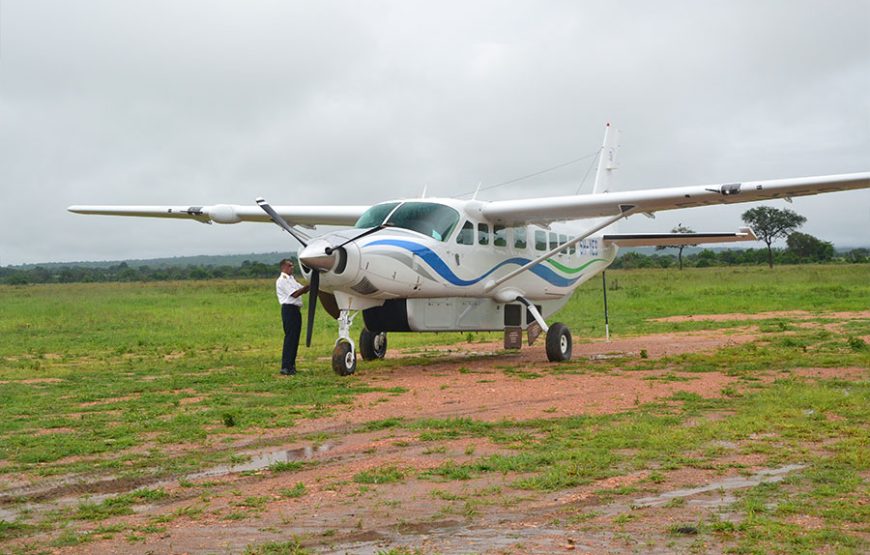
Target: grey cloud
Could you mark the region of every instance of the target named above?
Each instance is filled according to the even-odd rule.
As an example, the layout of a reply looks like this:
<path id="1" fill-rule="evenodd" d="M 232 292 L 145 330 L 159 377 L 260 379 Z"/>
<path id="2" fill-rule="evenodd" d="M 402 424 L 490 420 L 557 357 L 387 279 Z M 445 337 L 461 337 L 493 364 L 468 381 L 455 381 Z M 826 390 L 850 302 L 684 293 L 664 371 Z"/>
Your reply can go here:
<path id="1" fill-rule="evenodd" d="M 606 120 L 623 129 L 621 178 L 626 189 L 870 170 L 870 47 L 868 2 L 548 2 L 157 2 L 139 3 L 6 0 L 0 14 L 0 193 L 7 210 L 0 226 L 0 263 L 276 250 L 295 247 L 276 227 L 255 225 L 205 226 L 195 223 L 84 217 L 65 213 L 67 204 L 250 203 L 261 194 L 278 204 L 357 204 L 418 194 L 427 184 L 430 194 L 452 195 L 540 170 L 597 150 Z M 842 244 L 868 243 L 870 193 L 863 191 L 795 201 L 793 208 L 808 216 L 807 231 Z M 699 229 L 732 229 L 745 206 L 659 214 L 658 220 L 632 219 L 622 229 L 661 230 L 683 222 Z M 485 192 L 490 199 L 572 193 L 588 167 L 585 162 L 526 181 Z"/>

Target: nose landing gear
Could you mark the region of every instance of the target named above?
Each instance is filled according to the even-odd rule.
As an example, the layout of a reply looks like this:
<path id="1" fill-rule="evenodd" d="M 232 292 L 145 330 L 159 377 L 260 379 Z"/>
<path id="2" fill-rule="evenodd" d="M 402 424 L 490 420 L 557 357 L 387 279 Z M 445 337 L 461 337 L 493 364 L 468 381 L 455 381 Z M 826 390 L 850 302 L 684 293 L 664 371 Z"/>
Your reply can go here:
<path id="1" fill-rule="evenodd" d="M 351 313 L 348 309 L 341 309 L 338 320 L 339 328 L 339 337 L 336 342 L 333 352 L 332 359 L 332 366 L 334 371 L 341 376 L 347 376 L 353 374 L 356 369 L 356 351 L 355 346 L 349 334 L 349 330 L 356 312 Z"/>
<path id="2" fill-rule="evenodd" d="M 334 348 L 332 358 L 332 366 L 334 371 L 341 376 L 347 376 L 353 374 L 356 368 L 356 355 L 352 344 L 346 341 L 339 340 Z"/>

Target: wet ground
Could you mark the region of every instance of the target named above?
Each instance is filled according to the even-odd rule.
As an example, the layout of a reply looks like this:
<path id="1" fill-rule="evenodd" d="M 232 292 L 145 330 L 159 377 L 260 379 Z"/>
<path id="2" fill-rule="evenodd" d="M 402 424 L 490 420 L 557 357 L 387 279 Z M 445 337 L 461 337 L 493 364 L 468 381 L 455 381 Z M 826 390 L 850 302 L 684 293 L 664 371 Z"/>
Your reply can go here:
<path id="1" fill-rule="evenodd" d="M 279 435 L 268 439 L 276 445 L 261 449 L 242 449 L 238 454 L 243 461 L 172 478 L 59 477 L 7 488 L 0 495 L 0 520 L 13 521 L 19 514 L 45 514 L 86 501 L 93 504 L 139 488 L 161 488 L 169 496 L 132 506 L 133 513 L 86 525 L 77 532 L 92 531 L 87 544 L 54 547 L 58 553 L 242 553 L 270 542 L 298 541 L 313 553 L 375 554 L 404 547 L 424 553 L 666 553 L 698 549 L 691 524 L 715 513 L 720 520 L 740 519 L 730 512 L 739 490 L 777 481 L 804 468 L 800 465 L 763 466 L 761 459 L 733 454 L 737 446 L 725 443 L 715 445 L 745 470 L 726 473 L 700 469 L 676 471 L 651 484 L 648 471 L 630 472 L 574 488 L 548 492 L 514 489 L 517 474 L 490 473 L 460 481 L 421 479 L 421 473 L 450 461 L 460 464 L 505 449 L 482 438 L 447 438 L 437 442 L 421 441 L 420 433 L 400 427 L 366 431 L 361 424 L 391 418 L 405 419 L 470 417 L 483 422 L 619 413 L 682 392 L 714 397 L 738 379 L 720 372 L 681 374 L 662 370 L 544 375 L 529 380 L 510 372 L 531 372 L 546 359 L 541 345 L 512 354 L 495 354 L 499 345 L 475 345 L 444 350 L 435 365 L 387 368 L 362 378 L 379 386 L 405 388 L 400 395 L 365 394 L 334 416 L 302 421 L 283 444 Z M 649 358 L 686 353 L 709 352 L 755 340 L 753 329 L 728 330 L 676 333 L 575 346 L 575 356 L 582 360 L 636 359 L 642 349 Z M 807 370 L 806 375 L 836 375 L 846 379 L 866 379 L 866 368 Z M 386 468 L 403 472 L 402 479 L 368 483 L 352 477 Z M 726 546 L 705 544 L 703 552 L 722 552 Z M 93 532 L 98 529 L 111 530 L 141 530 L 133 533 Z M 468 357 L 470 350 L 490 355 Z M 324 440 L 295 439 L 320 435 Z M 620 492 L 603 496 L 603 490 Z"/>

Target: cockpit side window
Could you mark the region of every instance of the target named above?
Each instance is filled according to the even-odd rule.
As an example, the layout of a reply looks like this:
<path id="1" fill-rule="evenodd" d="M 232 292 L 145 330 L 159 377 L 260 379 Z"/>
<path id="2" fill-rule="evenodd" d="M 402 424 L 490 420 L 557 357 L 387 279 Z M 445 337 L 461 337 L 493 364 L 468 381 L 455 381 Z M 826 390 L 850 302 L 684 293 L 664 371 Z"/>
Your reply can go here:
<path id="1" fill-rule="evenodd" d="M 398 202 L 391 202 L 376 205 L 371 207 L 363 213 L 356 223 L 354 227 L 359 228 L 371 228 L 382 224 L 384 220 L 400 203 Z"/>
<path id="2" fill-rule="evenodd" d="M 456 241 L 457 244 L 469 245 L 473 245 L 474 241 L 474 224 L 469 221 L 465 221 L 461 229 L 457 234 Z"/>

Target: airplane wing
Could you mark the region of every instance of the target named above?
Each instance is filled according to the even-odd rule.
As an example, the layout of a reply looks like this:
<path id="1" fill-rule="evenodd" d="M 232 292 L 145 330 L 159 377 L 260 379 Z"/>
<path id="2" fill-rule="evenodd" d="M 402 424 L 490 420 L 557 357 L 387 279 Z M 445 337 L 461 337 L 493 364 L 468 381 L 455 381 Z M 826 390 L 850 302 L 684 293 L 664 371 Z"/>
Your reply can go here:
<path id="1" fill-rule="evenodd" d="M 261 222 L 272 222 L 269 216 L 257 205 L 244 205 L 219 204 L 208 206 L 122 206 L 78 205 L 67 208 L 70 212 L 85 214 L 144 217 L 190 219 L 206 223 L 232 224 L 244 221 Z M 304 226 L 331 225 L 352 226 L 370 206 L 272 206 L 274 210 L 291 224 Z"/>
<path id="2" fill-rule="evenodd" d="M 603 234 L 603 242 L 625 247 L 697 245 L 701 244 L 746 241 L 756 241 L 757 237 L 750 228 L 744 227 L 735 232 L 663 233 Z"/>
<path id="3" fill-rule="evenodd" d="M 632 208 L 635 212 L 652 213 L 659 211 L 720 204 L 730 204 L 810 195 L 870 187 L 870 172 L 847 174 L 699 186 L 654 189 L 517 200 L 497 201 L 482 204 L 480 210 L 483 216 L 493 222 L 511 226 L 532 223 L 545 225 L 557 221 L 613 216 Z"/>

